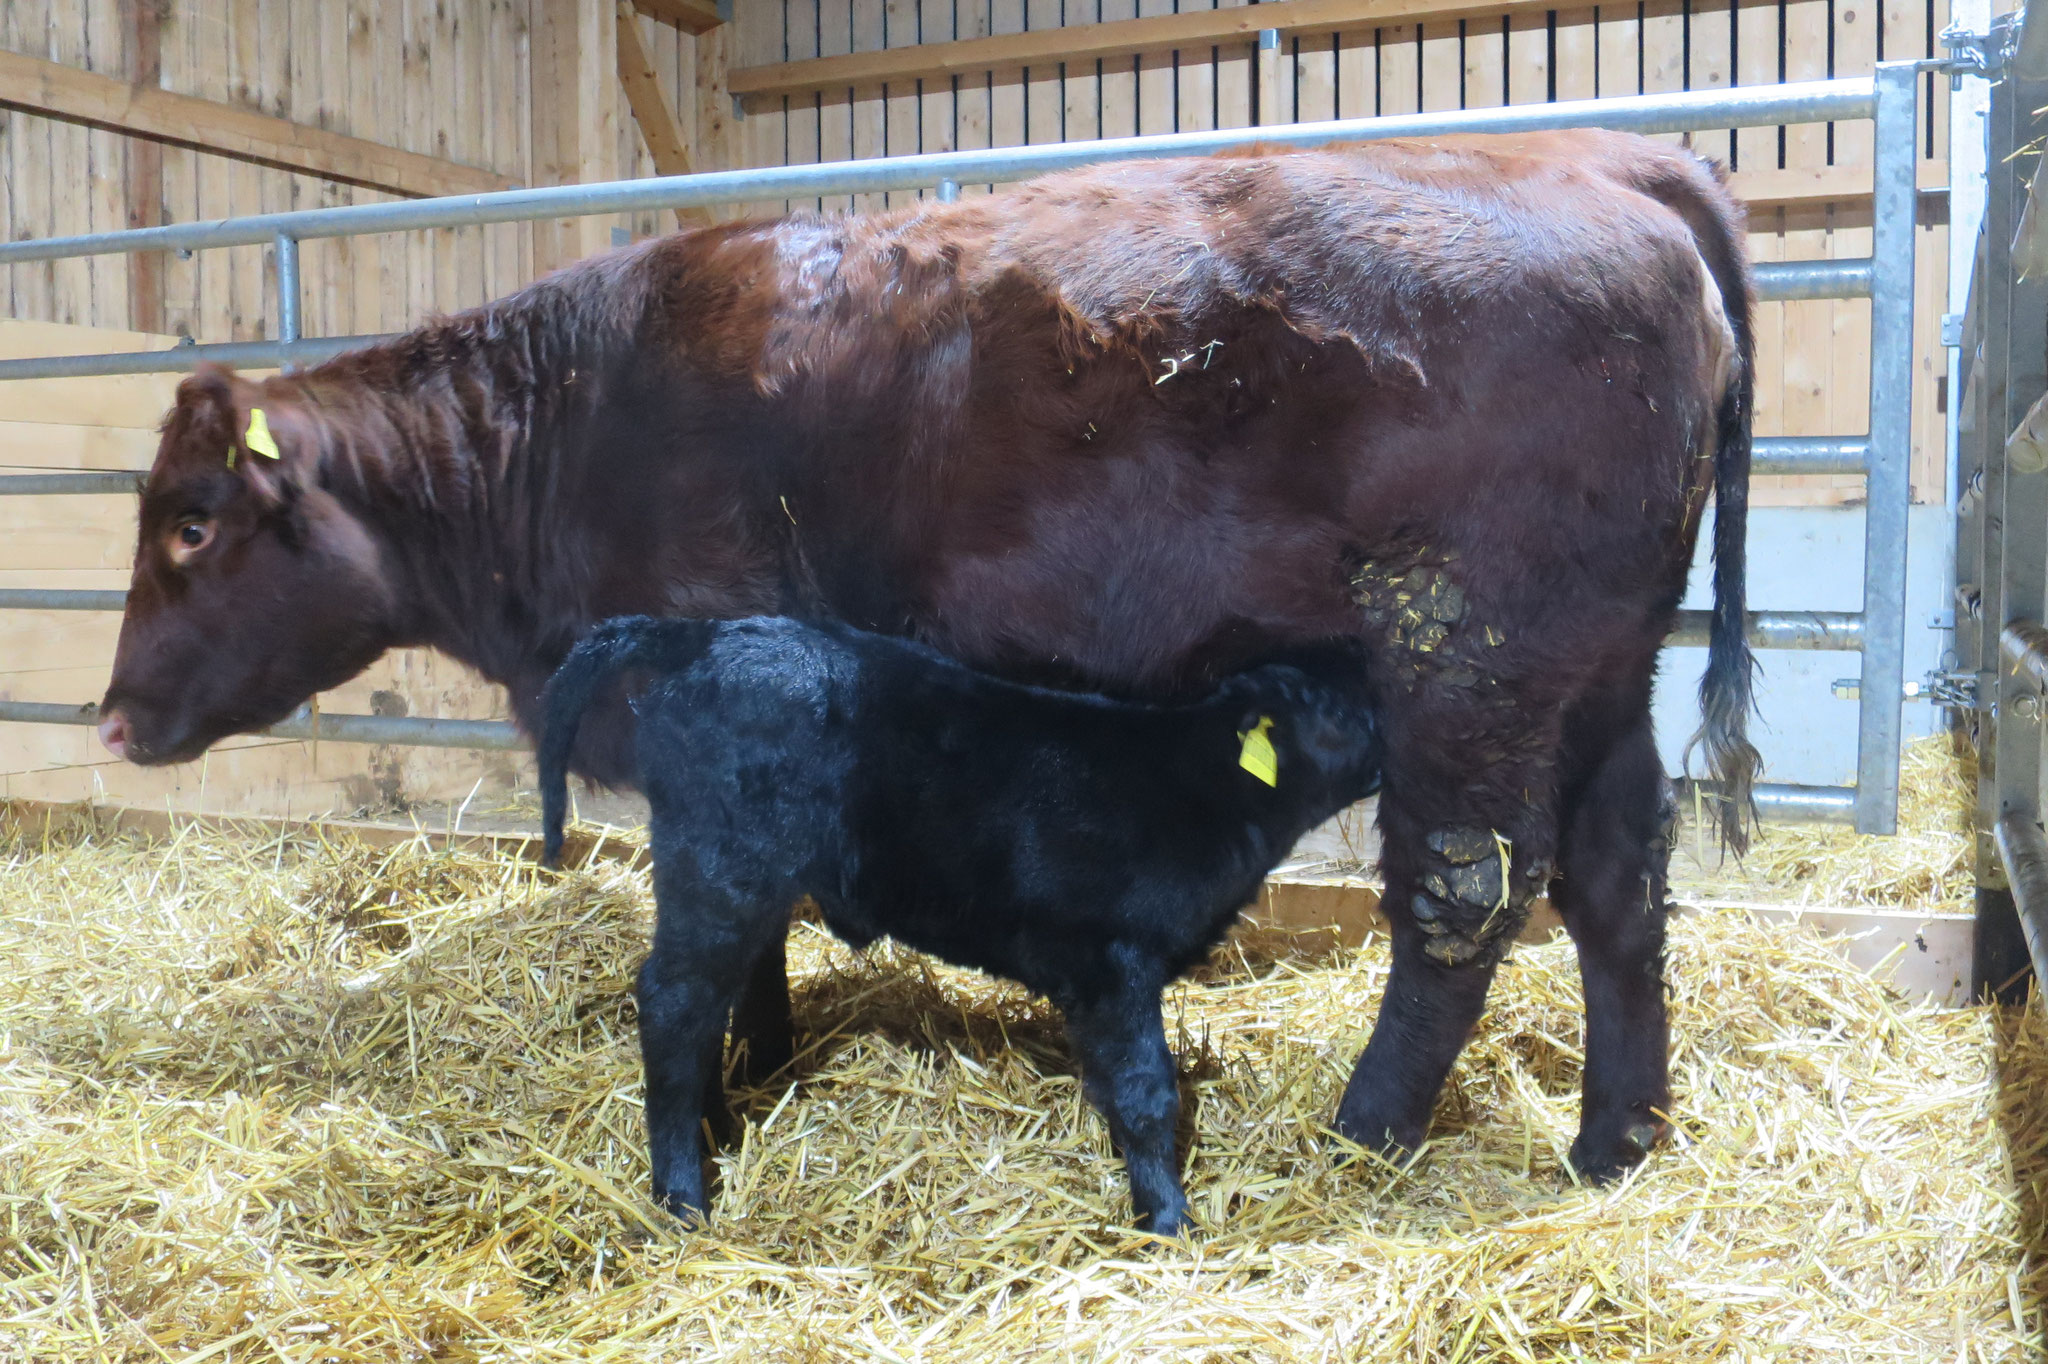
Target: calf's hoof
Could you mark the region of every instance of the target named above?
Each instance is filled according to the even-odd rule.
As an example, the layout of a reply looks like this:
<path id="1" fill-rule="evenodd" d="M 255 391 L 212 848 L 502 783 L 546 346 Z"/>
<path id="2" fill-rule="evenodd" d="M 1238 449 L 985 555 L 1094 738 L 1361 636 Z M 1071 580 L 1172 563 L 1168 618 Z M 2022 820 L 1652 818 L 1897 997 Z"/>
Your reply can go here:
<path id="1" fill-rule="evenodd" d="M 691 1230 L 698 1230 L 708 1226 L 710 1220 L 707 1199 L 702 1189 L 692 1190 L 674 1186 L 665 1189 L 657 1183 L 652 1190 L 655 1202 L 666 1212 L 681 1222 Z"/>
<path id="2" fill-rule="evenodd" d="M 735 1039 L 732 1079 L 735 1087 L 744 1089 L 759 1088 L 789 1066 L 795 1055 L 793 1034 L 784 1033 Z"/>
<path id="3" fill-rule="evenodd" d="M 1183 1201 L 1172 1206 L 1155 1209 L 1148 1213 L 1141 1211 L 1136 1220 L 1139 1229 L 1153 1236 L 1170 1239 L 1187 1239 L 1194 1230 L 1194 1224 L 1189 1216 L 1187 1204 Z"/>
<path id="4" fill-rule="evenodd" d="M 1660 1119 L 1637 1117 L 1612 1126 L 1618 1130 L 1601 1132 L 1589 1127 L 1574 1142 L 1570 1154 L 1573 1167 L 1582 1179 L 1593 1185 L 1612 1183 L 1643 1162 L 1669 1132 L 1669 1125 Z"/>

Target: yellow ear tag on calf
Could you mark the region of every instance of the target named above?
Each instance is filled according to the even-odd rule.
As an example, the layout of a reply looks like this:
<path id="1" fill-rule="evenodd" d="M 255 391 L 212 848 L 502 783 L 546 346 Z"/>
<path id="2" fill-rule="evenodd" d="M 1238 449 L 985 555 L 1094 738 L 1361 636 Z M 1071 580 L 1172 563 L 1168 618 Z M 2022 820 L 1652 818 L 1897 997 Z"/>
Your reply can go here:
<path id="1" fill-rule="evenodd" d="M 275 460 L 281 459 L 281 453 L 270 431 L 264 411 L 259 407 L 251 409 L 248 425 L 244 437 L 244 443 L 251 452 Z"/>
<path id="2" fill-rule="evenodd" d="M 1239 761 L 1242 768 L 1270 786 L 1277 787 L 1277 755 L 1269 734 L 1274 722 L 1271 716 L 1261 716 L 1256 727 L 1239 733 L 1242 744 Z"/>

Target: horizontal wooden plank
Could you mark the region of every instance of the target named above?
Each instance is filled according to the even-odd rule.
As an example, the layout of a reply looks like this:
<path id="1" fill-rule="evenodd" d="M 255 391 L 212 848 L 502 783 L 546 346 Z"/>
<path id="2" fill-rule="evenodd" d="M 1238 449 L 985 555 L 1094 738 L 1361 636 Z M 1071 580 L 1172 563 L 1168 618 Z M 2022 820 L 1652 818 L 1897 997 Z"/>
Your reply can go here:
<path id="1" fill-rule="evenodd" d="M 0 381 L 0 423 L 16 422 L 87 427 L 105 427 L 154 432 L 173 401 L 179 375 L 126 375 L 112 376 Z"/>
<path id="2" fill-rule="evenodd" d="M 538 835 L 525 833 L 466 833 L 430 815 L 414 824 L 390 820 L 327 819 L 322 820 L 264 817 L 175 815 L 162 809 L 105 804 L 81 805 L 12 798 L 0 810 L 0 825 L 29 835 L 40 829 L 69 830 L 83 822 L 102 834 L 117 833 L 151 839 L 167 839 L 193 827 L 214 834 L 263 839 L 287 835 L 354 839 L 374 847 L 391 847 L 424 840 L 429 846 L 524 859 L 538 857 Z M 595 860 L 620 861 L 643 867 L 649 864 L 645 845 L 624 842 L 599 830 L 572 827 L 564 831 L 563 865 L 576 868 Z"/>
<path id="3" fill-rule="evenodd" d="M 633 7 L 639 12 L 659 22 L 671 25 L 688 34 L 702 34 L 726 22 L 715 0 L 633 0 Z M 735 0 L 739 2 L 759 3 L 759 0 Z"/>
<path id="4" fill-rule="evenodd" d="M 83 612 L 0 610 L 0 693 L 15 677 L 54 670 L 110 666 L 121 617 L 113 612 Z M 7 699 L 32 699 L 10 694 Z"/>
<path id="5" fill-rule="evenodd" d="M 1005 69 L 1040 63 L 1088 60 L 1255 41 L 1259 30 L 1275 27 L 1292 37 L 1308 37 L 1382 25 L 1547 11 L 1553 5 L 1529 0 L 1271 0 L 1263 4 L 1032 30 L 1010 34 L 876 50 L 735 69 L 730 73 L 729 88 L 734 95 L 794 94 L 817 90 Z"/>
<path id="6" fill-rule="evenodd" d="M 1850 966 L 1879 975 L 1911 998 L 1958 1006 L 1967 1004 L 1972 920 L 1967 916 L 1934 912 L 1751 903 L 1677 901 L 1672 908 L 1679 913 L 1745 913 L 1770 922 L 1794 924 L 1826 937 Z M 1389 932 L 1378 885 L 1360 876 L 1298 878 L 1280 874 L 1264 883 L 1259 901 L 1247 911 L 1253 938 L 1279 938 L 1286 947 L 1306 954 L 1363 943 L 1369 935 Z M 1563 932 L 1563 924 L 1547 899 L 1538 899 L 1518 942 L 1547 942 Z"/>
<path id="7" fill-rule="evenodd" d="M 127 82 L 21 53 L 0 52 L 0 106 L 352 185 L 415 197 L 509 189 L 516 181 L 504 175 L 269 116 L 242 107 Z"/>
<path id="8" fill-rule="evenodd" d="M 124 590 L 129 586 L 130 574 L 128 568 L 51 570 L 45 569 L 26 569 L 9 566 L 0 561 L 0 588 L 59 588 L 73 590 Z"/>
<path id="9" fill-rule="evenodd" d="M 180 338 L 175 336 L 27 319 L 0 319 L 0 360 L 84 353 L 135 353 L 168 349 L 178 344 Z"/>
<path id="10" fill-rule="evenodd" d="M 37 470 L 147 470 L 153 461 L 159 436 L 152 427 L 122 427 L 31 421 L 0 421 L 0 462 L 10 473 Z M 0 398 L 4 398 L 4 387 L 0 387 Z"/>
<path id="11" fill-rule="evenodd" d="M 1831 166 L 1804 169 L 1786 168 L 1736 171 L 1730 177 L 1730 187 L 1752 208 L 1794 206 L 1867 201 L 1871 193 L 1871 173 L 1869 167 Z M 1920 160 L 1917 181 L 1922 190 L 1946 189 L 1948 179 L 1946 161 Z"/>
<path id="12" fill-rule="evenodd" d="M 132 494 L 112 495 L 0 497 L 0 563 L 10 569 L 124 569 L 132 563 L 137 523 L 137 500 Z"/>

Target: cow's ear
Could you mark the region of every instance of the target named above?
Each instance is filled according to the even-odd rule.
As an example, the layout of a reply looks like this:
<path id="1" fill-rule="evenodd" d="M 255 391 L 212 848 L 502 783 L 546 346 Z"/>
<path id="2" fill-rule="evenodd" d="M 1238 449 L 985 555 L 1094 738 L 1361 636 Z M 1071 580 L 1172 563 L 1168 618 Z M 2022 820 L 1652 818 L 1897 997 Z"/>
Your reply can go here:
<path id="1" fill-rule="evenodd" d="M 266 405 L 261 388 L 220 365 L 204 361 L 178 387 L 176 405 L 166 433 L 177 441 L 183 460 L 203 465 L 218 465 L 238 474 L 260 501 L 272 504 L 282 500 L 284 447 L 272 423 L 275 407 Z"/>

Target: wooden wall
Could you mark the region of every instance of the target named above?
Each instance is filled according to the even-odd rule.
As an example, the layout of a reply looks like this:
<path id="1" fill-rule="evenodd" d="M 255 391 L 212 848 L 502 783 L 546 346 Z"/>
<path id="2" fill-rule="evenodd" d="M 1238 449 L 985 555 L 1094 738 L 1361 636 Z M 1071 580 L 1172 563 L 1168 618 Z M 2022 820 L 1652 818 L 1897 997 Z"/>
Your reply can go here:
<path id="1" fill-rule="evenodd" d="M 1517 5 L 1508 17 L 1370 27 L 1314 38 L 1284 37 L 1279 60 L 1262 63 L 1249 43 L 748 98 L 741 139 L 749 164 L 802 163 L 872 156 L 1757 84 L 1869 73 L 1876 60 L 1926 56 L 1947 19 L 1947 0 L 1639 0 L 1629 3 L 1544 10 Z M 1240 5 L 1245 0 L 765 0 L 740 6 L 734 66 L 753 67 L 822 56 Z M 1757 430 L 1760 435 L 1862 434 L 1868 418 L 1868 305 L 1859 301 L 1765 305 L 1759 318 L 1760 385 Z M 1702 133 L 1693 140 L 1760 193 L 1811 193 L 1809 186 L 1868 175 L 1872 128 L 1866 123 Z M 1946 227 L 1921 229 L 1914 481 L 1920 500 L 1941 500 L 1945 465 L 1939 325 L 1944 299 Z M 1871 250 L 1868 201 L 1807 202 L 1754 208 L 1751 247 L 1756 260 L 1865 256 Z M 1923 77 L 1921 185 L 1946 185 L 1946 83 Z M 1760 479 L 1754 499 L 1762 503 L 1849 503 L 1861 498 L 1861 478 Z M 915 194 L 827 199 L 816 208 L 870 210 Z"/>
<path id="2" fill-rule="evenodd" d="M 698 169 L 762 165 L 1802 79 L 1866 72 L 1877 58 L 1924 56 L 1946 19 L 1946 0 L 1662 0 L 1548 11 L 1516 3 L 1508 17 L 1374 27 L 1297 41 L 1262 61 L 1247 43 L 748 98 L 739 118 L 724 93 L 725 69 L 1208 8 L 1213 0 L 737 0 L 737 22 L 696 39 L 644 18 L 634 22 Z M 549 34 L 590 20 L 605 0 L 9 0 L 0 7 L 0 48 L 252 110 L 538 184 L 562 174 L 651 175 L 655 167 L 607 59 L 563 68 Z M 302 812 L 399 800 L 459 799 L 479 777 L 501 785 L 517 774 L 504 756 L 246 740 L 223 746 L 204 767 L 152 773 L 105 763 L 88 730 L 0 725 L 0 793 L 201 804 L 260 813 Z M 379 199 L 378 192 L 0 109 L 0 226 L 10 240 Z M 0 356 L 117 349 L 273 335 L 277 299 L 267 247 L 150 260 L 114 257 L 0 268 Z M 513 225 L 305 245 L 307 335 L 387 331 L 512 290 L 562 253 L 558 227 Z M 1701 134 L 1755 197 L 1751 250 L 1760 261 L 1868 254 L 1868 202 L 1844 187 L 1868 175 L 1868 124 Z M 172 377 L 0 384 L 0 469 L 146 468 Z M 1760 434 L 1860 434 L 1867 418 L 1867 304 L 1766 304 L 1760 319 Z M 0 498 L 0 586 L 122 587 L 133 538 L 133 500 L 124 497 Z M 102 689 L 117 621 L 109 614 L 0 612 L 0 697 L 81 703 Z M 442 658 L 403 653 L 321 703 L 328 709 L 485 717 L 503 712 L 499 693 Z M 1915 486 L 1923 501 L 1941 497 L 1943 225 L 1921 228 Z M 1841 503 L 1861 497 L 1861 479 L 1761 479 L 1757 502 Z M 1945 91 L 1929 76 L 1924 92 L 1922 186 L 1945 185 Z M 575 250 L 671 228 L 674 215 L 646 214 L 578 229 Z M 826 211 L 875 211 L 918 195 L 873 195 L 793 206 Z M 561 146 L 565 108 L 580 131 Z"/>
<path id="3" fill-rule="evenodd" d="M 109 798 L 123 803 L 260 814 L 304 814 L 460 799 L 481 779 L 493 791 L 513 783 L 525 761 L 510 754 L 237 738 L 220 745 L 203 765 L 147 770 L 112 761 L 87 727 L 0 724 L 0 796 L 55 800 Z M 155 426 L 168 402 L 176 375 L 0 382 L 0 474 L 74 468 L 146 470 L 156 448 Z M 134 545 L 136 502 L 124 495 L 0 497 L 0 587 L 125 588 Z M 76 704 L 96 699 L 106 687 L 120 617 L 113 612 L 0 611 L 0 699 Z M 505 714 L 502 693 L 444 657 L 418 650 L 390 654 L 357 680 L 320 698 L 324 710 L 493 718 Z M 174 344 L 174 338 L 22 321 L 0 321 L 0 358 L 94 350 L 146 350 Z"/>
<path id="4" fill-rule="evenodd" d="M 134 80 L 154 46 L 160 87 L 534 182 L 530 88 L 533 34 L 545 0 L 7 0 L 0 8 L 0 48 Z M 392 195 L 0 109 L 0 220 L 8 240 L 118 229 L 147 209 L 160 162 L 159 221 L 177 222 L 389 199 Z M 307 242 L 302 249 L 305 335 L 331 335 L 400 330 L 433 313 L 475 305 L 516 288 L 534 275 L 533 228 L 502 226 Z M 273 332 L 276 294 L 269 247 L 253 246 L 155 261 L 161 284 L 138 301 L 131 259 L 113 256 L 0 268 L 0 316 L 123 329 L 157 330 L 207 341 L 259 339 Z M 685 138 L 695 143 L 700 169 L 720 165 L 723 129 L 707 126 L 731 113 L 698 100 L 700 58 L 723 57 L 723 33 L 696 38 L 642 17 L 636 21 Z M 614 175 L 655 173 L 605 52 L 599 87 L 617 142 Z M 675 226 L 647 213 L 621 225 L 643 235 Z M 159 12 L 152 45 L 137 17 L 147 7 Z"/>

